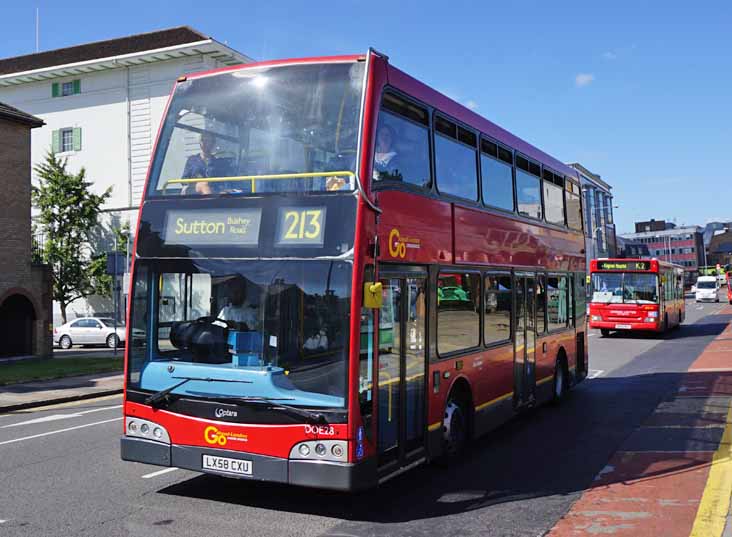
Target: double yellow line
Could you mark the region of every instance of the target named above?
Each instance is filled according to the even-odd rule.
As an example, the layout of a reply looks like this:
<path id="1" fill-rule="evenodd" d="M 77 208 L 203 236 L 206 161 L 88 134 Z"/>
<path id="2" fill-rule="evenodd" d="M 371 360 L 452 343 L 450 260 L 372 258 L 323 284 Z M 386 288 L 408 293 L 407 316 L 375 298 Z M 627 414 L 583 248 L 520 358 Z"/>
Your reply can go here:
<path id="1" fill-rule="evenodd" d="M 707 481 L 690 535 L 690 537 L 718 537 L 722 536 L 725 526 L 730 505 L 730 501 L 732 494 L 732 407 L 730 407 L 727 414 L 725 429 L 719 445 L 713 457 L 709 474 Z"/>

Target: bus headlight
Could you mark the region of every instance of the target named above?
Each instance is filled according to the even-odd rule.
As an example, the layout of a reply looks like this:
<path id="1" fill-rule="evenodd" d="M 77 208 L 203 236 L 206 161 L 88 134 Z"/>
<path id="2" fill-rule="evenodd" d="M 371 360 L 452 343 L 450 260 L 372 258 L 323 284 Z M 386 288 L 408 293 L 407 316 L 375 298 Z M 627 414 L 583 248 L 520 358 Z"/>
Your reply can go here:
<path id="1" fill-rule="evenodd" d="M 648 317 L 644 319 L 645 324 L 646 323 L 655 323 L 657 322 L 657 318 L 652 317 Z"/>
<path id="2" fill-rule="evenodd" d="M 295 444 L 292 448 L 290 452 L 289 458 L 299 460 L 312 460 L 342 462 L 347 462 L 347 449 L 348 445 L 347 441 L 339 440 L 319 440 L 315 441 L 306 441 Z"/>
<path id="3" fill-rule="evenodd" d="M 592 321 L 602 321 L 602 316 L 598 315 L 592 315 L 591 318 Z"/>
<path id="4" fill-rule="evenodd" d="M 164 427 L 156 423 L 138 418 L 125 417 L 125 431 L 127 436 L 142 438 L 149 440 L 167 443 L 170 444 L 171 442 L 169 434 Z"/>

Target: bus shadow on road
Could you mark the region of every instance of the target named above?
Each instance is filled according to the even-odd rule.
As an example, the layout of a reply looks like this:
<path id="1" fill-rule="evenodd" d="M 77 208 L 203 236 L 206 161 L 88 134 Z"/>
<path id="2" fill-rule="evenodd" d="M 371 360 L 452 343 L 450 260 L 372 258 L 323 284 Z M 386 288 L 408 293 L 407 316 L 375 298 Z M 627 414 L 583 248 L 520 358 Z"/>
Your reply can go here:
<path id="1" fill-rule="evenodd" d="M 669 474 L 693 471 L 709 463 L 702 458 L 682 455 L 684 451 L 715 451 L 724 428 L 728 400 L 706 400 L 711 388 L 716 395 L 732 397 L 732 378 L 709 372 L 688 373 L 687 369 L 711 340 L 728 325 L 711 318 L 708 322 L 687 326 L 684 334 L 693 338 L 689 344 L 679 345 L 673 340 L 663 341 L 605 377 L 588 380 L 576 387 L 567 400 L 557 407 L 545 406 L 522 415 L 473 443 L 462 461 L 448 468 L 431 465 L 408 472 L 374 490 L 353 494 L 307 489 L 267 483 L 250 482 L 209 475 L 198 476 L 159 490 L 161 494 L 208 500 L 253 508 L 342 519 L 331 535 L 362 534 L 367 528 L 361 524 L 410 524 L 411 532 L 431 532 L 430 520 L 440 517 L 480 512 L 481 522 L 494 519 L 496 524 L 509 524 L 517 517 L 537 519 L 526 523 L 540 525 L 542 518 L 556 520 L 564 514 L 572 502 L 596 482 L 605 486 L 613 482 L 604 470 L 617 450 L 656 451 L 664 441 L 676 453 L 662 469 L 639 468 L 637 477 L 624 475 L 623 480 L 636 478 L 655 479 Z M 655 434 L 655 429 L 670 425 L 675 429 L 689 429 L 678 434 Z M 676 403 L 680 388 L 684 396 L 683 406 Z M 646 373 L 650 370 L 663 370 L 667 363 L 671 371 Z"/>
<path id="2" fill-rule="evenodd" d="M 703 324 L 685 325 L 683 324 L 677 328 L 664 333 L 629 331 L 613 331 L 607 336 L 603 336 L 597 335 L 603 340 L 613 340 L 617 339 L 628 340 L 677 340 L 689 337 L 694 337 L 715 336 L 721 333 L 728 324 L 725 322 L 708 322 Z M 729 317 L 721 315 L 710 316 L 711 320 L 715 317 Z"/>

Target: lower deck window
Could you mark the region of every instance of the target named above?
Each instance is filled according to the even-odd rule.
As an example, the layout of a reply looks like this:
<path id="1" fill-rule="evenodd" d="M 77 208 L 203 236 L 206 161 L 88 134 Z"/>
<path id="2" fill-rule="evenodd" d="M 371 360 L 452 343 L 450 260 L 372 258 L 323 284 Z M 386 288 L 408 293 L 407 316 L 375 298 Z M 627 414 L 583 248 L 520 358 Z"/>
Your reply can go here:
<path id="1" fill-rule="evenodd" d="M 489 274 L 485 276 L 484 290 L 484 335 L 486 346 L 511 339 L 511 329 L 512 307 L 511 278 L 510 274 Z"/>
<path id="2" fill-rule="evenodd" d="M 548 327 L 549 331 L 564 328 L 568 325 L 568 278 L 564 276 L 549 275 L 547 278 L 547 309 Z"/>
<path id="3" fill-rule="evenodd" d="M 445 354 L 479 346 L 480 336 L 480 275 L 471 273 L 441 273 L 438 278 L 437 295 L 437 345 L 439 354 Z"/>

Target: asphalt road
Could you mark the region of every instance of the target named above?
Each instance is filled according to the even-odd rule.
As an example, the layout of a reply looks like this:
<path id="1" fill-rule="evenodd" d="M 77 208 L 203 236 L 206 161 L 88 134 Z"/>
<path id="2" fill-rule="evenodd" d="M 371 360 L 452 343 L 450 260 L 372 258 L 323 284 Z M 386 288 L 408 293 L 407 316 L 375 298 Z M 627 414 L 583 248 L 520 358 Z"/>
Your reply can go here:
<path id="1" fill-rule="evenodd" d="M 119 439 L 122 429 L 120 396 L 0 416 L 0 535 L 4 536 L 230 536 L 365 536 L 420 535 L 540 536 L 550 529 L 589 485 L 624 439 L 675 389 L 683 371 L 732 318 L 717 314 L 726 304 L 699 304 L 689 301 L 686 324 L 665 338 L 590 335 L 591 378 L 576 388 L 569 399 L 559 407 L 545 407 L 518 418 L 474 444 L 464 461 L 451 468 L 423 467 L 392 480 L 375 491 L 351 495 L 248 482 L 123 462 L 119 458 Z"/>

